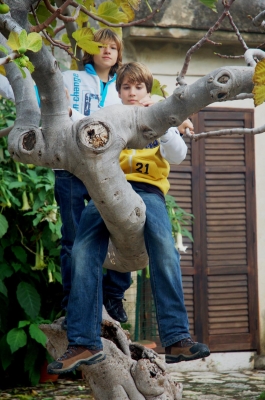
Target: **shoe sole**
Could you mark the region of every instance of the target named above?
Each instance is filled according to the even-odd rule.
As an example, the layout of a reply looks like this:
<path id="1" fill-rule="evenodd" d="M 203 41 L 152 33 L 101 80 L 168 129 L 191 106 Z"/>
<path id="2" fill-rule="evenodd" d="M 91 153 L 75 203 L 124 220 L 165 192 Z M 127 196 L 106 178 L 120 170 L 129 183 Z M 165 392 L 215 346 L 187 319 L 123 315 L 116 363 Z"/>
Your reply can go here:
<path id="1" fill-rule="evenodd" d="M 209 356 L 210 355 L 210 351 L 206 350 L 205 351 L 201 351 L 191 355 L 190 356 L 182 354 L 176 355 L 172 355 L 166 354 L 165 361 L 167 364 L 178 363 L 182 361 L 190 361 L 205 358 Z"/>
<path id="2" fill-rule="evenodd" d="M 75 363 L 70 367 L 66 369 L 47 369 L 48 374 L 62 374 L 71 372 L 78 368 L 81 365 L 91 365 L 96 364 L 106 359 L 106 355 L 103 353 L 99 353 L 87 360 L 81 360 Z"/>

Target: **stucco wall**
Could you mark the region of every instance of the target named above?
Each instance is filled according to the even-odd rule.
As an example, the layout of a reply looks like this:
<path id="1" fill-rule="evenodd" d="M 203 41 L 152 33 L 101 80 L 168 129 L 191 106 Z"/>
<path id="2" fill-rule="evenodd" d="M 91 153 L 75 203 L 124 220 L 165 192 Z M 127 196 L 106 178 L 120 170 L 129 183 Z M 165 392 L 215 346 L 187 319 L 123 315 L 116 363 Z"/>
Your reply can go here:
<path id="1" fill-rule="evenodd" d="M 175 87 L 176 74 L 181 69 L 185 55 L 190 45 L 172 40 L 157 40 L 154 38 L 137 38 L 129 36 L 125 41 L 125 61 L 138 61 L 147 65 L 155 76 L 161 83 L 166 84 L 168 93 L 171 94 Z M 255 137 L 256 186 L 257 224 L 257 246 L 259 314 L 261 354 L 265 355 L 265 252 L 265 153 L 265 133 Z M 192 83 L 200 77 L 221 66 L 228 65 L 244 65 L 244 60 L 233 60 L 221 59 L 213 55 L 213 48 L 206 46 L 196 53 L 192 58 L 187 77 L 187 82 Z M 221 103 L 215 103 L 211 106 L 220 107 L 254 108 L 253 100 L 240 101 Z M 265 103 L 255 109 L 255 127 L 259 126 L 265 123 Z M 219 50 L 224 54 L 241 54 L 242 50 L 239 45 L 234 48 L 230 46 L 228 47 L 223 47 Z"/>

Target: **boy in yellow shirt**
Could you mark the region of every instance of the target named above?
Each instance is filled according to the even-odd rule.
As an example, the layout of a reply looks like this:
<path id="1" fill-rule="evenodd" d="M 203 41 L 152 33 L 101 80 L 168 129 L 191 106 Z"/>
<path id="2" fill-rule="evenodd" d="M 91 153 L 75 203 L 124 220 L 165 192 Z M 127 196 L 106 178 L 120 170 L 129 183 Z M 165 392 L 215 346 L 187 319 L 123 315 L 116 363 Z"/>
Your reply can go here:
<path id="1" fill-rule="evenodd" d="M 166 208 L 164 196 L 169 188 L 168 176 L 169 172 L 169 162 L 179 163 L 185 158 L 187 148 L 177 128 L 170 128 L 160 139 L 155 141 L 142 150 L 126 149 L 121 152 L 120 159 L 121 167 L 132 187 L 143 200 L 146 206 L 146 219 L 144 231 L 144 239 L 149 258 L 150 276 L 161 343 L 165 348 L 167 363 L 177 363 L 181 361 L 188 361 L 206 357 L 210 354 L 208 347 L 204 344 L 194 342 L 190 336 L 189 329 L 188 317 L 184 302 L 181 273 L 179 261 L 179 254 L 176 249 Z M 83 212 L 72 252 L 73 266 L 72 284 L 68 307 L 68 327 L 67 332 L 69 344 L 67 350 L 64 355 L 49 365 L 47 370 L 51 374 L 57 374 L 72 371 L 82 364 L 90 365 L 104 360 L 105 356 L 100 336 L 102 318 L 101 313 L 103 301 L 102 296 L 102 267 L 108 250 L 109 234 L 104 222 L 94 204 L 91 200 Z M 140 63 L 127 63 L 118 70 L 116 85 L 120 97 L 125 105 L 147 106 L 151 104 L 150 95 L 153 79 L 149 70 Z M 192 123 L 188 119 L 178 128 L 182 131 L 186 126 L 193 130 Z"/>

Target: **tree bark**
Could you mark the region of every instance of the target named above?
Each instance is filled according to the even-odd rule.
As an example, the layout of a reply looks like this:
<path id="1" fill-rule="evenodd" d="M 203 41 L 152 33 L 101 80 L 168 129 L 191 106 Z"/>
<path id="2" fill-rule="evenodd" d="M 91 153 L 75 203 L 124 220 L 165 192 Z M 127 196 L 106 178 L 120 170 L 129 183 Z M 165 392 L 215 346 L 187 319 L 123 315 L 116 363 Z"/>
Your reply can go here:
<path id="1" fill-rule="evenodd" d="M 84 378 L 91 388 L 94 396 L 96 400 L 142 400 L 146 399 L 151 400 L 181 400 L 183 387 L 181 383 L 174 382 L 171 377 L 166 371 L 166 365 L 157 353 L 139 344 L 131 342 L 126 332 L 121 329 L 120 324 L 113 320 L 104 309 L 103 313 L 102 332 L 102 339 L 104 351 L 106 355 L 106 359 L 98 364 L 87 366 L 83 365 L 79 367 L 83 374 Z M 61 327 L 62 318 L 49 325 L 40 325 L 40 329 L 45 333 L 48 339 L 47 346 L 48 352 L 56 359 L 66 351 L 67 347 L 67 340 L 66 333 Z"/>

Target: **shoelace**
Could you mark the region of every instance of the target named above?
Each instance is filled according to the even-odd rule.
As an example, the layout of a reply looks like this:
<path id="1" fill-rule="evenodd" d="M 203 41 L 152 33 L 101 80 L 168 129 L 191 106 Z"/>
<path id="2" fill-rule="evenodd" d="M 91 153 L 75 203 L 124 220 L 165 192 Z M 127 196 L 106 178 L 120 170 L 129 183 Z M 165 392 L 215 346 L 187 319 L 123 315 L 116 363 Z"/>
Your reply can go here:
<path id="1" fill-rule="evenodd" d="M 75 346 L 69 346 L 66 351 L 61 357 L 57 359 L 57 361 L 61 361 L 67 358 L 69 354 L 70 355 L 74 353 L 73 352 L 72 350 L 76 350 L 78 348 Z"/>
<path id="2" fill-rule="evenodd" d="M 181 344 L 183 348 L 185 345 L 195 344 L 195 342 L 190 338 L 185 338 L 181 340 Z"/>

